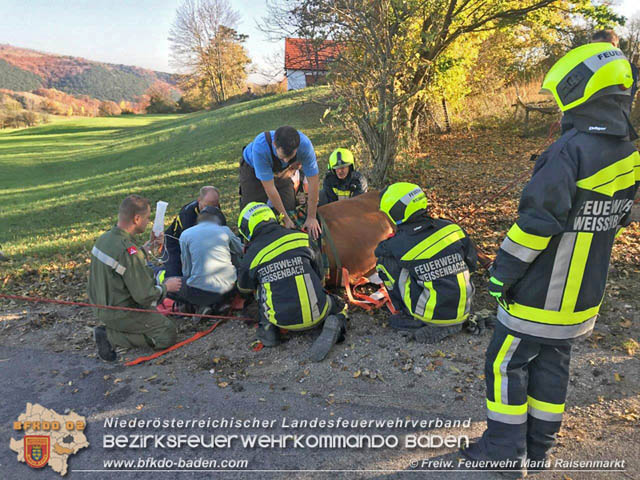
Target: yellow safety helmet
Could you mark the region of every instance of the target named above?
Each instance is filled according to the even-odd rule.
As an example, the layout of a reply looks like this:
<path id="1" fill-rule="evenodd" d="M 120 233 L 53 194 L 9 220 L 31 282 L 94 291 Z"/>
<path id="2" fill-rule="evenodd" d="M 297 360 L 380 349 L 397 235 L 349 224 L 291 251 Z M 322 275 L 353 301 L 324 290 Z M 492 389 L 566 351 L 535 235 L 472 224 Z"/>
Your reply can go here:
<path id="1" fill-rule="evenodd" d="M 256 228 L 261 222 L 276 221 L 276 217 L 271 208 L 264 203 L 258 202 L 251 202 L 244 207 L 239 216 L 238 221 L 238 229 L 242 236 L 247 240 L 250 241 Z"/>
<path id="2" fill-rule="evenodd" d="M 407 221 L 413 215 L 420 212 L 426 211 L 428 202 L 425 193 L 418 185 L 406 182 L 398 182 L 385 188 L 382 192 L 380 203 L 380 210 L 386 214 L 394 224 L 399 225 Z"/>
<path id="3" fill-rule="evenodd" d="M 630 88 L 633 83 L 632 70 L 629 62 L 621 50 L 605 42 L 597 42 L 583 45 L 570 51 L 553 65 L 545 77 L 541 88 L 553 95 L 560 108 L 564 112 L 580 105 L 591 99 L 613 94 L 630 95 Z"/>
<path id="4" fill-rule="evenodd" d="M 353 155 L 351 151 L 345 148 L 336 148 L 332 153 L 329 158 L 329 163 L 328 167 L 330 171 L 331 170 L 342 167 L 349 166 L 354 167 L 354 159 Z"/>

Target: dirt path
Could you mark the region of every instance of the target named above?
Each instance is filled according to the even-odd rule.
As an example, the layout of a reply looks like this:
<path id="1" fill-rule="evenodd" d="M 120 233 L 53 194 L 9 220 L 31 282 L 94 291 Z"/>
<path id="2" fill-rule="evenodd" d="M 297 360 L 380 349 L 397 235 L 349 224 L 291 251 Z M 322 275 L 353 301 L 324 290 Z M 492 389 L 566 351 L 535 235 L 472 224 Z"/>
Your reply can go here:
<path id="1" fill-rule="evenodd" d="M 333 350 L 326 362 L 314 364 L 303 361 L 314 333 L 293 335 L 279 348 L 253 352 L 254 328 L 240 321 L 229 321 L 208 336 L 150 363 L 126 368 L 122 362 L 146 353 L 134 350 L 124 352 L 114 366 L 98 361 L 87 327 L 96 323 L 89 311 L 78 308 L 12 304 L 0 314 L 0 370 L 4 381 L 0 439 L 8 445 L 12 423 L 29 400 L 62 411 L 68 407 L 89 418 L 87 437 L 93 447 L 71 458 L 69 478 L 112 478 L 113 473 L 97 472 L 91 474 L 72 470 L 97 469 L 111 452 L 101 447 L 105 417 L 138 418 L 216 418 L 225 417 L 275 419 L 279 425 L 283 418 L 418 419 L 472 419 L 470 428 L 399 429 L 391 434 L 436 433 L 477 437 L 483 431 L 484 407 L 483 355 L 491 332 L 476 337 L 466 332 L 432 347 L 418 344 L 386 327 L 384 314 L 353 313 L 348 340 Z M 639 478 L 640 354 L 632 340 L 639 338 L 638 299 L 625 297 L 609 303 L 617 308 L 605 307 L 592 338 L 575 346 L 565 422 L 553 458 L 565 460 L 624 460 L 626 472 L 589 473 L 581 472 L 545 473 L 534 478 L 608 478 Z M 382 478 L 411 475 L 411 463 L 432 459 L 457 461 L 456 449 L 375 449 L 313 450 L 248 450 L 240 448 L 229 452 L 204 452 L 209 458 L 247 458 L 251 469 L 359 470 L 343 474 L 353 477 Z M 12 478 L 23 478 L 29 468 L 15 461 L 14 453 L 2 448 L 0 467 Z M 180 335 L 183 339 L 206 327 L 181 320 Z M 433 471 L 428 478 L 468 478 L 474 473 Z M 141 452 L 123 451 L 116 458 L 139 458 Z M 312 473 L 302 472 L 287 477 L 311 478 Z M 149 478 L 138 472 L 124 478 Z M 197 457 L 199 451 L 178 452 Z M 283 427 L 270 432 L 292 433 Z"/>

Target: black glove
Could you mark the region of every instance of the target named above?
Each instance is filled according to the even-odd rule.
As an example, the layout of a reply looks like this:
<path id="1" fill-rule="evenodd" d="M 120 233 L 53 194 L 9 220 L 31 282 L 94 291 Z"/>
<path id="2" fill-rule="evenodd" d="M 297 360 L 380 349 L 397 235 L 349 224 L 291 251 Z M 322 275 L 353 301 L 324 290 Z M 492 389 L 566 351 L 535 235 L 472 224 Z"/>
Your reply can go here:
<path id="1" fill-rule="evenodd" d="M 489 281 L 489 285 L 488 287 L 490 295 L 494 297 L 497 301 L 505 310 L 509 309 L 509 304 L 514 302 L 510 302 L 507 296 L 507 292 L 509 288 L 509 286 L 505 284 L 494 276 L 492 276 Z"/>

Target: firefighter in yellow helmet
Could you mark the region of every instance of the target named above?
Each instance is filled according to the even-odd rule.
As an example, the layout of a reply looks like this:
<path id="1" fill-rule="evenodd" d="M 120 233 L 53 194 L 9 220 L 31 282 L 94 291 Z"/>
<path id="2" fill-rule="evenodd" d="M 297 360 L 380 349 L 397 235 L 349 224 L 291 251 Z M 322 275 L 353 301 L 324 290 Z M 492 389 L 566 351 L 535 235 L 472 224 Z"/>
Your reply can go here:
<path id="1" fill-rule="evenodd" d="M 320 204 L 324 204 L 346 199 L 365 193 L 368 189 L 368 184 L 366 178 L 359 172 L 355 170 L 355 163 L 353 155 L 351 151 L 345 148 L 336 148 L 329 157 L 328 171 L 324 178 L 322 191 L 320 193 Z"/>
<path id="2" fill-rule="evenodd" d="M 322 285 L 322 261 L 310 247 L 308 234 L 291 230 L 279 225 L 273 212 L 265 203 L 251 202 L 241 211 L 238 221 L 239 232 L 249 242 L 239 270 L 238 287 L 242 293 L 255 292 L 259 305 L 259 325 L 257 335 L 265 347 L 274 347 L 280 343 L 279 328 L 295 331 L 311 329 L 322 325 L 322 331 L 311 347 L 309 354 L 311 360 L 320 361 L 325 358 L 334 344 L 343 341 L 346 330 L 346 317 L 342 312 L 344 304 L 340 299 L 325 292 Z"/>
<path id="3" fill-rule="evenodd" d="M 379 244 L 375 251 L 378 273 L 385 284 L 397 313 L 391 316 L 389 324 L 392 328 L 414 332 L 414 338 L 421 343 L 434 343 L 461 330 L 462 324 L 469 315 L 474 290 L 469 274 L 476 269 L 477 257 L 475 246 L 459 226 L 449 221 L 430 217 L 427 212 L 427 198 L 420 187 L 412 183 L 400 182 L 389 186 L 381 194 L 380 208 L 398 228 L 395 235 Z"/>
<path id="4" fill-rule="evenodd" d="M 621 50 L 608 43 L 591 43 L 571 50 L 552 67 L 544 79 L 543 88 L 552 94 L 563 113 L 562 134 L 537 160 L 531 179 L 522 192 L 517 219 L 506 235 L 492 268 L 489 290 L 498 302 L 498 322 L 486 354 L 487 428 L 481 439 L 461 452 L 469 459 L 513 460 L 522 469 L 537 470 L 545 467 L 548 452 L 555 442 L 565 408 L 569 370 L 571 343 L 592 333 L 603 297 L 614 238 L 630 220 L 630 212 L 640 181 L 640 155 L 631 141 L 637 137 L 629 122 L 632 79 L 631 67 Z"/>

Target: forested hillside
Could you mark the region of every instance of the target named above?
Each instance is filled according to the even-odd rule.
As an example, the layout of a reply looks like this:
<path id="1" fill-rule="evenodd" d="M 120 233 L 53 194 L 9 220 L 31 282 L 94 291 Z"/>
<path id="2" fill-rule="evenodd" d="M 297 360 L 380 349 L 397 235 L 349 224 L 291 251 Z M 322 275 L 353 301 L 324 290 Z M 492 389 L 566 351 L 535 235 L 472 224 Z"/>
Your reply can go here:
<path id="1" fill-rule="evenodd" d="M 41 87 L 58 90 L 75 95 L 87 95 L 93 98 L 117 102 L 124 100 L 133 101 L 147 90 L 152 85 L 160 83 L 173 88 L 177 82 L 176 75 L 144 69 L 140 67 L 102 63 L 80 58 L 39 52 L 7 45 L 0 45 L 0 89 L 28 92 Z"/>
<path id="2" fill-rule="evenodd" d="M 38 88 L 43 85 L 43 79 L 35 74 L 12 65 L 0 58 L 0 88 L 17 91 L 30 91 Z"/>

